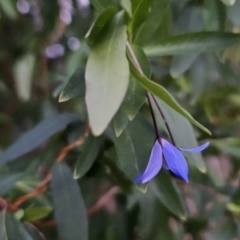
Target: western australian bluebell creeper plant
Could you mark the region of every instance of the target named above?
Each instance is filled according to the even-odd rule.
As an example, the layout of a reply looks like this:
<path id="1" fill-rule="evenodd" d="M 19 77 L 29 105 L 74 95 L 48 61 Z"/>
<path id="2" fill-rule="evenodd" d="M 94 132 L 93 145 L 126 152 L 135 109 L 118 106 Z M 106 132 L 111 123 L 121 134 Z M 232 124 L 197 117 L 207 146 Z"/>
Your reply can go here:
<path id="1" fill-rule="evenodd" d="M 239 239 L 240 211 L 239 171 L 240 167 L 239 113 L 240 99 L 239 69 L 240 33 L 240 0 L 62 0 L 56 1 L 42 0 L 0 0 L 0 240 L 37 240 L 41 239 L 82 240 L 134 240 L 183 240 L 187 239 L 226 240 Z"/>

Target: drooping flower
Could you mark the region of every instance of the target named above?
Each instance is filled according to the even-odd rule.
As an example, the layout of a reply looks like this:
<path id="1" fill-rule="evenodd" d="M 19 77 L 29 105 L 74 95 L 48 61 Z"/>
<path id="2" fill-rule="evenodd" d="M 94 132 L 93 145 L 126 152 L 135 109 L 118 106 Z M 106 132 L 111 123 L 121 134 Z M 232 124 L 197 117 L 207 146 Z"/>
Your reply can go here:
<path id="1" fill-rule="evenodd" d="M 186 149 L 178 148 L 174 146 L 166 140 L 161 138 L 162 139 L 157 139 L 153 146 L 148 164 L 145 171 L 138 176 L 135 180 L 135 182 L 141 183 L 145 183 L 149 181 L 157 175 L 161 169 L 163 167 L 171 171 L 173 174 L 187 182 L 188 182 L 188 167 L 187 162 L 181 151 L 194 152 L 198 152 L 202 151 L 209 146 L 209 142 L 207 142 L 200 146 L 195 148 L 190 149 Z"/>

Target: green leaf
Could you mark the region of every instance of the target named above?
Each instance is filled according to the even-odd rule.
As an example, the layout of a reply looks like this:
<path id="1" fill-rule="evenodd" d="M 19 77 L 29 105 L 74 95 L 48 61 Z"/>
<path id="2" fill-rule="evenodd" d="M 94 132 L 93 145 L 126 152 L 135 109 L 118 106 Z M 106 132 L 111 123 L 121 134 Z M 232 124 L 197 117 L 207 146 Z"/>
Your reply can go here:
<path id="1" fill-rule="evenodd" d="M 176 55 L 178 56 L 174 56 L 172 61 L 170 69 L 170 73 L 173 78 L 178 78 L 182 76 L 184 72 L 188 70 L 196 59 L 197 59 L 198 55 Z"/>
<path id="2" fill-rule="evenodd" d="M 76 97 L 81 97 L 85 95 L 85 69 L 81 67 L 77 69 L 70 78 L 68 82 L 61 93 L 59 98 L 59 102 L 64 102 Z"/>
<path id="3" fill-rule="evenodd" d="M 24 57 L 17 61 L 17 62 L 14 67 L 14 70 L 16 82 L 16 87 L 17 93 L 20 99 L 24 101 L 29 101 L 31 97 L 32 77 L 34 68 L 35 60 L 34 56 L 29 54 L 28 54 L 24 56 Z"/>
<path id="4" fill-rule="evenodd" d="M 144 52 L 142 48 L 137 46 L 132 46 L 132 48 L 136 57 L 137 58 L 143 72 L 146 76 L 150 78 L 151 74 L 151 67 L 147 57 Z"/>
<path id="5" fill-rule="evenodd" d="M 38 220 L 46 217 L 52 210 L 50 207 L 29 207 L 24 210 L 24 215 L 22 219 L 20 220 L 25 221 L 29 221 L 29 222 Z"/>
<path id="6" fill-rule="evenodd" d="M 169 55 L 190 54 L 195 54 L 205 52 L 215 52 L 221 50 L 223 50 L 228 47 L 236 43 L 240 40 L 240 34 L 229 33 L 217 32 L 197 32 L 193 33 L 189 33 L 172 37 L 167 39 L 164 39 L 153 45 L 148 46 L 144 48 L 144 50 L 147 56 L 164 56 Z"/>
<path id="7" fill-rule="evenodd" d="M 129 66 L 126 57 L 126 43 L 127 39 L 126 28 L 124 24 L 124 14 L 121 12 L 116 15 L 110 25 L 102 35 L 97 44 L 93 48 L 87 63 L 86 74 L 86 102 L 90 124 L 93 134 L 97 136 L 101 134 L 106 128 L 123 101 L 128 86 L 129 72 Z"/>
<path id="8" fill-rule="evenodd" d="M 125 97 L 122 107 L 124 111 L 128 117 L 130 121 L 132 121 L 137 113 L 144 103 L 146 97 L 146 93 L 145 91 L 139 84 L 132 75 L 130 77 L 128 90 Z M 141 48 L 137 46 L 133 46 L 133 50 L 145 75 L 149 77 L 150 77 L 151 73 L 151 70 L 149 62 L 145 54 Z"/>
<path id="9" fill-rule="evenodd" d="M 0 196 L 4 196 L 14 185 L 21 177 L 23 177 L 24 174 L 22 173 L 3 173 L 1 174 L 0 175 Z"/>
<path id="10" fill-rule="evenodd" d="M 65 114 L 59 114 L 52 117 L 44 120 L 31 130 L 26 133 L 21 137 L 12 145 L 6 150 L 4 151 L 0 157 L 0 163 L 2 164 L 8 162 L 29 152 L 33 150 L 48 139 L 53 135 L 58 132 L 62 130 L 64 128 L 70 123 L 75 121 L 78 120 L 78 116 L 73 114 L 63 113 Z"/>
<path id="11" fill-rule="evenodd" d="M 16 5 L 14 1 L 10 0 L 0 0 L 0 9 L 1 7 L 3 11 L 10 19 L 15 20 L 17 17 L 17 13 L 15 5 Z"/>
<path id="12" fill-rule="evenodd" d="M 6 227 L 5 219 L 6 215 L 6 208 L 2 208 L 4 209 L 0 209 L 0 239 L 3 240 L 8 240 L 7 236 Z"/>
<path id="13" fill-rule="evenodd" d="M 123 102 L 122 108 L 125 113 L 129 119 L 131 121 L 132 121 L 144 103 L 145 102 L 146 94 L 145 90 L 140 86 L 137 80 L 131 75 L 129 82 L 129 86 L 125 98 Z"/>
<path id="14" fill-rule="evenodd" d="M 132 7 L 131 0 L 120 0 L 120 3 L 123 9 L 128 13 L 131 18 L 132 15 Z"/>
<path id="15" fill-rule="evenodd" d="M 76 163 L 74 171 L 74 178 L 77 179 L 82 177 L 86 174 L 93 164 L 94 162 L 95 161 L 100 149 L 100 139 L 92 136 L 91 134 L 86 140 L 83 145 L 82 150 L 82 152 Z"/>
<path id="16" fill-rule="evenodd" d="M 176 238 L 174 232 L 169 225 L 169 219 L 170 215 L 169 212 L 163 204 L 156 197 L 154 192 L 149 189 L 146 194 L 142 194 L 139 198 L 140 198 L 140 228 L 140 232 L 141 240 L 150 240 L 148 239 L 155 240 L 176 240 Z M 178 234 L 178 239 L 183 239 L 179 236 Z M 155 214 L 157 213 L 162 213 L 160 214 Z M 161 222 L 160 226 L 159 222 Z"/>
<path id="17" fill-rule="evenodd" d="M 238 26 L 240 25 L 240 17 L 239 13 L 240 7 L 240 1 L 238 0 L 234 2 L 236 3 L 235 4 L 227 8 L 228 12 L 228 14 L 227 14 L 229 19 L 233 22 L 232 23 Z M 231 0 L 229 0 L 230 3 Z M 233 0 L 232 1 L 233 3 Z"/>
<path id="18" fill-rule="evenodd" d="M 161 100 L 157 99 L 158 102 L 170 128 L 172 134 L 177 146 L 181 148 L 189 149 L 198 146 L 194 132 L 194 131 L 188 120 L 168 106 L 168 105 Z M 206 171 L 206 167 L 204 162 L 200 153 L 185 153 L 184 151 L 184 155 L 188 156 L 190 159 L 190 164 L 195 165 L 201 172 L 205 173 Z M 162 119 L 160 115 L 161 114 L 156 115 L 158 118 L 158 123 L 161 123 L 161 126 L 168 135 L 168 132 Z M 158 112 L 157 108 L 156 108 L 154 103 L 153 102 L 154 109 Z"/>
<path id="19" fill-rule="evenodd" d="M 156 0 L 152 0 L 151 8 L 150 13 L 146 20 L 144 22 L 138 29 L 136 34 L 135 35 L 134 39 L 134 43 L 141 45 L 145 45 L 150 43 L 154 38 L 154 35 L 159 27 L 160 27 L 162 23 L 167 17 L 167 12 L 169 12 L 170 2 L 171 4 L 172 0 L 160 0 L 162 1 Z"/>
<path id="20" fill-rule="evenodd" d="M 29 234 L 24 227 L 21 222 L 18 221 L 14 216 L 9 213 L 7 213 L 6 216 L 6 234 L 7 232 L 6 240 L 34 240 Z"/>
<path id="21" fill-rule="evenodd" d="M 221 0 L 225 5 L 229 6 L 233 6 L 235 4 L 236 0 Z"/>
<path id="22" fill-rule="evenodd" d="M 55 163 L 52 169 L 52 173 L 51 188 L 53 196 L 54 208 L 54 213 L 57 226 L 58 233 L 61 240 L 71 240 L 69 239 L 88 240 L 88 230 L 87 215 L 86 211 L 79 187 L 76 181 L 72 177 L 72 173 L 68 166 L 64 163 Z"/>
<path id="23" fill-rule="evenodd" d="M 123 112 L 123 108 L 122 105 L 114 117 L 113 121 L 114 123 L 114 128 L 116 136 L 119 137 L 122 133 L 126 127 L 129 121 L 129 120 L 124 111 Z"/>
<path id="24" fill-rule="evenodd" d="M 151 5 L 152 0 L 139 0 L 137 4 L 133 10 L 134 10 L 133 12 L 132 21 L 130 22 L 129 29 L 130 33 L 135 34 L 137 29 L 138 29 L 145 20 L 149 14 L 149 9 Z"/>
<path id="25" fill-rule="evenodd" d="M 89 46 L 93 46 L 96 41 L 98 39 L 101 32 L 109 21 L 113 18 L 116 13 L 116 9 L 113 7 L 109 7 L 99 14 L 99 15 L 93 23 L 89 30 L 88 31 L 85 37 L 87 42 Z"/>
<path id="26" fill-rule="evenodd" d="M 24 226 L 29 235 L 35 240 L 46 240 L 46 239 L 42 233 L 33 225 L 29 223 L 24 223 Z"/>
<path id="27" fill-rule="evenodd" d="M 218 0 L 214 0 L 210 1 L 204 1 L 204 6 L 205 8 L 203 13 L 204 19 L 204 30 L 209 31 L 223 31 L 225 30 L 226 14 L 226 8 L 223 3 Z"/>
<path id="28" fill-rule="evenodd" d="M 168 210 L 183 220 L 185 220 L 187 216 L 185 205 L 183 201 L 183 198 L 179 192 L 176 185 L 172 180 L 169 172 L 162 170 L 152 182 L 150 182 L 149 186 L 151 190 L 155 195 Z"/>
<path id="29" fill-rule="evenodd" d="M 95 7 L 95 9 L 101 12 L 103 11 L 110 6 L 115 6 L 114 2 L 111 0 L 90 0 L 91 4 Z"/>
<path id="30" fill-rule="evenodd" d="M 204 131 L 209 134 L 211 134 L 209 130 L 207 129 L 193 118 L 188 112 L 179 105 L 165 89 L 161 86 L 150 80 L 144 75 L 140 73 L 132 62 L 131 58 L 129 62 L 130 64 L 130 68 L 131 72 L 143 87 L 148 91 L 157 96 L 163 101 L 176 111 L 186 118 L 191 122 Z"/>
<path id="31" fill-rule="evenodd" d="M 154 140 L 154 135 L 152 130 L 152 126 L 143 118 L 138 115 L 134 120 L 135 121 L 130 122 L 126 128 L 123 132 L 119 137 L 115 139 L 115 144 L 118 157 L 119 161 L 120 169 L 133 181 L 145 168 L 148 162 L 149 157 L 150 153 Z"/>

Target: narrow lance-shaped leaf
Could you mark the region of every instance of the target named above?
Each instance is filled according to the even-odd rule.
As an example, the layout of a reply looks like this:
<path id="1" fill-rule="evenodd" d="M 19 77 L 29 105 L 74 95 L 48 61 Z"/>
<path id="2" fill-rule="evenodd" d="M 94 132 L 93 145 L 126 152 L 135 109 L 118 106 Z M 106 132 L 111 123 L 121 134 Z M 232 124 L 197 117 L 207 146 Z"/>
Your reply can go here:
<path id="1" fill-rule="evenodd" d="M 161 171 L 155 179 L 155 181 L 150 182 L 150 188 L 158 199 L 159 199 L 164 206 L 175 215 L 182 219 L 186 219 L 186 210 L 185 205 L 183 201 L 183 197 L 180 194 L 175 183 L 173 182 L 169 173 L 164 171 Z"/>
<path id="2" fill-rule="evenodd" d="M 26 230 L 21 222 L 16 219 L 15 216 L 9 213 L 7 213 L 6 216 L 6 226 L 7 240 L 17 239 L 18 240 L 34 240 Z"/>
<path id="3" fill-rule="evenodd" d="M 144 50 L 147 56 L 164 56 L 169 55 L 190 54 L 194 54 L 206 52 L 215 52 L 226 48 L 240 41 L 240 34 L 229 33 L 215 32 L 196 32 L 194 33 L 189 33 L 181 35 L 171 37 L 160 41 L 152 45 L 145 47 Z"/>
<path id="4" fill-rule="evenodd" d="M 133 7 L 133 13 L 132 20 L 129 25 L 129 29 L 130 33 L 134 35 L 135 34 L 137 29 L 141 26 L 149 14 L 149 9 L 151 5 L 152 0 L 140 0 L 138 1 L 137 2 L 137 6 L 136 4 L 134 9 Z"/>
<path id="5" fill-rule="evenodd" d="M 100 149 L 100 142 L 101 144 L 100 138 L 93 137 L 91 134 L 86 140 L 84 143 L 82 153 L 81 153 L 75 166 L 74 174 L 74 178 L 77 179 L 83 177 L 91 167 L 96 159 Z"/>
<path id="6" fill-rule="evenodd" d="M 93 48 L 87 63 L 86 74 L 86 102 L 90 124 L 93 134 L 97 136 L 101 134 L 106 128 L 123 101 L 127 89 L 129 76 L 129 66 L 126 57 L 126 43 L 127 39 L 126 28 L 124 24 L 124 17 L 123 12 L 119 12 L 114 18 L 109 26 L 104 29 L 98 42 Z"/>
<path id="7" fill-rule="evenodd" d="M 15 173 L 6 173 L 0 174 L 0 196 L 2 196 L 6 194 L 14 185 L 20 178 L 24 176 L 24 174 L 22 173 L 17 173 L 13 172 Z"/>
<path id="8" fill-rule="evenodd" d="M 131 18 L 132 15 L 132 7 L 131 0 L 120 0 L 120 3 L 123 9 L 128 13 Z"/>
<path id="9" fill-rule="evenodd" d="M 20 220 L 25 221 L 29 221 L 29 222 L 38 220 L 43 218 L 47 216 L 52 210 L 50 207 L 30 207 L 24 210 L 24 215 L 22 219 Z"/>
<path id="10" fill-rule="evenodd" d="M 93 46 L 96 40 L 98 40 L 99 35 L 109 21 L 113 18 L 116 13 L 116 9 L 112 6 L 107 8 L 101 13 L 100 14 L 96 19 L 87 33 L 85 37 L 87 42 L 90 46 Z"/>
<path id="11" fill-rule="evenodd" d="M 81 97 L 85 95 L 85 69 L 82 67 L 81 67 L 77 69 L 70 78 L 67 84 L 64 88 L 60 95 L 59 100 L 59 102 L 64 102 L 76 97 Z"/>
<path id="12" fill-rule="evenodd" d="M 204 131 L 209 134 L 211 134 L 209 130 L 207 129 L 193 118 L 190 114 L 177 103 L 168 92 L 168 91 L 163 88 L 163 87 L 148 79 L 145 75 L 140 73 L 130 58 L 129 56 L 129 58 L 130 68 L 131 72 L 143 87 L 148 91 L 157 96 L 172 108 L 186 118 L 195 125 Z"/>
<path id="13" fill-rule="evenodd" d="M 114 124 L 114 128 L 116 136 L 119 137 L 122 133 L 126 127 L 129 121 L 129 120 L 127 116 L 123 110 L 123 109 L 122 105 L 114 117 L 113 122 Z"/>
<path id="14" fill-rule="evenodd" d="M 152 146 L 154 141 L 154 135 L 150 123 L 143 118 L 139 115 L 137 115 L 134 120 L 135 121 L 130 122 L 126 128 L 123 132 L 119 137 L 115 139 L 115 144 L 119 161 L 120 168 L 131 180 L 135 180 L 135 179 L 143 170 L 146 166 L 150 155 Z"/>
<path id="15" fill-rule="evenodd" d="M 88 240 L 88 231 L 87 214 L 78 184 L 72 177 L 72 173 L 69 167 L 64 163 L 55 163 L 52 169 L 52 175 L 51 188 L 53 196 L 55 218 L 57 226 L 58 233 L 61 240 L 71 240 L 69 239 Z"/>
<path id="16" fill-rule="evenodd" d="M 156 0 L 152 0 L 152 3 L 150 9 L 150 13 L 149 15 L 142 25 L 138 28 L 134 38 L 134 43 L 141 45 L 145 45 L 152 41 L 157 30 L 166 18 L 167 12 L 168 10 L 169 12 L 169 7 L 172 0 L 160 0 L 162 1 Z"/>
<path id="17" fill-rule="evenodd" d="M 103 11 L 110 6 L 115 6 L 114 2 L 112 1 L 114 0 L 90 0 L 91 4 L 95 7 L 96 10 L 101 12 Z"/>
<path id="18" fill-rule="evenodd" d="M 135 79 L 131 74 L 128 89 L 122 107 L 124 111 L 127 115 L 130 121 L 132 121 L 137 113 L 144 103 L 146 97 L 146 93 L 145 91 Z M 133 50 L 138 60 L 144 74 L 149 77 L 151 76 L 151 70 L 149 62 L 145 54 L 141 48 L 136 46 L 133 46 Z"/>
<path id="19" fill-rule="evenodd" d="M 70 123 L 75 121 L 78 120 L 78 116 L 73 114 L 69 114 L 65 113 L 66 114 L 59 114 L 52 117 L 44 120 L 31 130 L 26 133 L 21 137 L 12 145 L 6 150 L 3 153 L 0 157 L 0 163 L 2 164 L 8 162 L 29 152 L 33 150 L 48 139 L 53 135 L 58 132 L 64 128 Z"/>
<path id="20" fill-rule="evenodd" d="M 6 216 L 6 208 L 4 208 L 0 207 L 3 209 L 0 209 L 0 239 L 3 240 L 8 240 L 6 230 L 5 218 Z"/>

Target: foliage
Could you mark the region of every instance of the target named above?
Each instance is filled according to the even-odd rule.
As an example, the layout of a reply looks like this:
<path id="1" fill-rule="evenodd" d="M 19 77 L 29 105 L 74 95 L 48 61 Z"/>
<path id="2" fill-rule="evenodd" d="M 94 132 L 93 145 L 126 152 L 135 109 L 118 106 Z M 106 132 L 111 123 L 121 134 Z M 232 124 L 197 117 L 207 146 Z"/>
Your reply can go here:
<path id="1" fill-rule="evenodd" d="M 240 57 L 240 0 L 93 0 L 89 1 L 77 0 L 54 1 L 41 0 L 0 0 L 0 240 L 31 240 L 48 239 L 75 240 L 118 239 L 163 240 L 189 239 L 226 240 L 239 239 L 240 197 L 238 182 L 240 166 L 239 114 L 240 100 L 239 65 Z M 189 183 L 185 183 L 167 170 L 161 170 L 155 178 L 144 185 L 134 180 L 144 171 L 147 165 L 156 136 L 167 139 L 180 148 L 194 148 L 200 143 L 210 141 L 210 146 L 202 153 L 185 153 L 189 167 Z"/>

